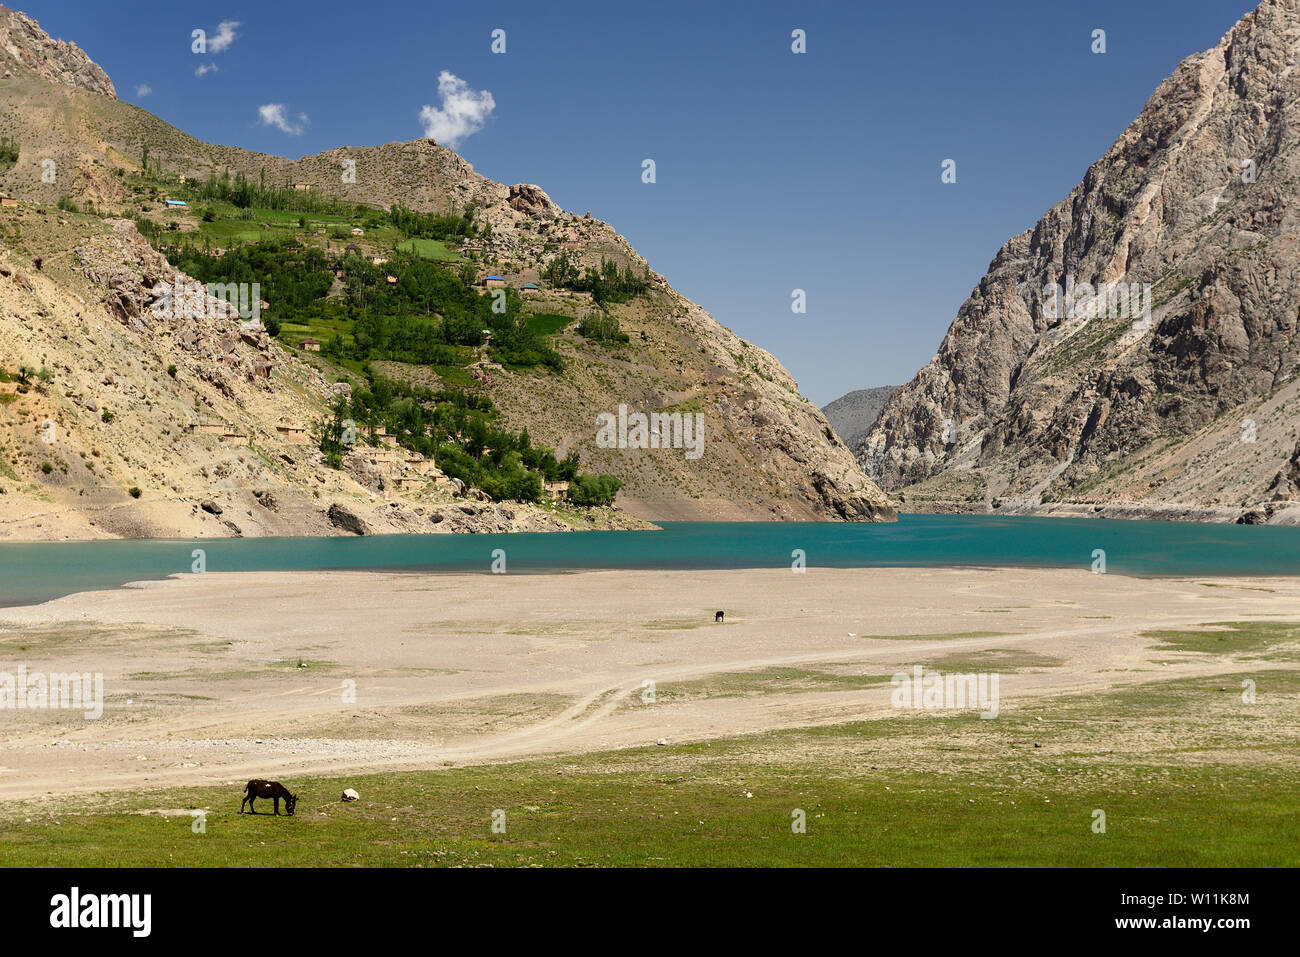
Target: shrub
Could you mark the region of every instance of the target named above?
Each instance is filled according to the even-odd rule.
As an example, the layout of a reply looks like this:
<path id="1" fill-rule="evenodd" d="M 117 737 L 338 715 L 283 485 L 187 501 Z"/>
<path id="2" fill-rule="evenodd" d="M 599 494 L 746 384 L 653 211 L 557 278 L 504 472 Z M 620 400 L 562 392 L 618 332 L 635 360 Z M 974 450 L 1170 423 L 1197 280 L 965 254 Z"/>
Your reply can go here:
<path id="1" fill-rule="evenodd" d="M 139 499 L 142 493 L 140 488 L 137 486 L 132 486 L 128 491 L 128 493 L 132 498 Z"/>
<path id="2" fill-rule="evenodd" d="M 598 341 L 629 342 L 629 336 L 621 331 L 620 324 L 615 317 L 598 313 L 593 313 L 582 320 L 577 329 L 580 334 L 589 339 Z"/>
<path id="3" fill-rule="evenodd" d="M 0 138 L 0 165 L 6 168 L 14 166 L 19 158 L 20 146 L 17 140 L 11 140 L 7 135 Z"/>
<path id="4" fill-rule="evenodd" d="M 569 502 L 574 505 L 586 506 L 611 505 L 622 484 L 616 477 L 607 474 L 595 475 L 580 474 L 575 476 L 570 483 L 567 496 Z"/>

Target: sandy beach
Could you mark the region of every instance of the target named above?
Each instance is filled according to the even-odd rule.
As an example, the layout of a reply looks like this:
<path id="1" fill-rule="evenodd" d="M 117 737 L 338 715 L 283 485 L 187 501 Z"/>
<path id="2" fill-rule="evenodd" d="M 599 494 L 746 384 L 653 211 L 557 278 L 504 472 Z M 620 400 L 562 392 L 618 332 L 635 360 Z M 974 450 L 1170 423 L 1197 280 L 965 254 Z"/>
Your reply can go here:
<path id="1" fill-rule="evenodd" d="M 405 768 L 432 768 L 722 737 L 892 715 L 890 676 L 915 667 L 1001 671 L 1000 709 L 1030 707 L 1043 696 L 1083 693 L 1232 670 L 1227 658 L 1156 650 L 1159 640 L 1142 633 L 1216 622 L 1297 617 L 1300 579 L 1136 579 L 1071 570 L 969 569 L 812 569 L 806 571 L 599 571 L 560 575 L 476 575 L 363 572 L 205 573 L 0 611 L 0 644 L 8 670 L 103 673 L 104 715 L 92 720 L 73 710 L 10 710 L 3 713 L 0 794 L 11 799 L 53 794 Z"/>

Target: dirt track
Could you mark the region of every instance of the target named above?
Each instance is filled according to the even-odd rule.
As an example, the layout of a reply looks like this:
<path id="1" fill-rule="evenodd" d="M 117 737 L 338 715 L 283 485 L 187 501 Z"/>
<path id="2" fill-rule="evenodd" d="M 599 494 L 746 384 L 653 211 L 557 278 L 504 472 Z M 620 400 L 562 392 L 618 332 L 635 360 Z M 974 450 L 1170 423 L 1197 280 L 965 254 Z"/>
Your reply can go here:
<path id="1" fill-rule="evenodd" d="M 0 795 L 13 798 L 98 790 L 235 782 L 256 776 L 288 779 L 313 773 L 437 767 L 709 738 L 891 715 L 889 677 L 918 665 L 1000 672 L 1000 709 L 1030 706 L 1036 698 L 1232 670 L 1211 656 L 1156 650 L 1140 631 L 1261 618 L 1300 620 L 1300 579 L 1133 579 L 1071 571 L 956 569 L 813 570 L 799 576 L 788 571 L 591 572 L 569 575 L 432 575 L 365 572 L 204 574 L 0 611 L 0 670 L 103 672 L 104 717 L 88 721 L 79 711 L 0 711 Z M 714 624 L 715 609 L 726 610 L 726 623 Z"/>

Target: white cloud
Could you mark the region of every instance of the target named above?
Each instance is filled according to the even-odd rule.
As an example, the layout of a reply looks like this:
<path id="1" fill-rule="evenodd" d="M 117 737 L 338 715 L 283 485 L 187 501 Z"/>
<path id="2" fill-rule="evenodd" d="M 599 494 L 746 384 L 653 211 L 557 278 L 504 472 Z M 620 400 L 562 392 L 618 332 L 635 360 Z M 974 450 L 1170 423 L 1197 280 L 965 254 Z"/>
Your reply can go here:
<path id="1" fill-rule="evenodd" d="M 304 114 L 299 114 L 296 123 L 290 121 L 287 115 L 284 104 L 266 104 L 258 108 L 261 125 L 273 126 L 284 132 L 294 135 L 300 135 L 304 130 L 308 122 L 308 117 Z"/>
<path id="2" fill-rule="evenodd" d="M 153 92 L 151 87 L 146 84 L 139 84 L 136 89 L 136 95 L 139 97 L 144 97 L 149 95 Z"/>
<path id="3" fill-rule="evenodd" d="M 218 70 L 218 68 L 215 63 L 207 63 L 199 66 L 195 71 L 195 77 L 201 77 L 210 72 L 214 72 Z"/>
<path id="4" fill-rule="evenodd" d="M 240 25 L 240 21 L 222 21 L 218 26 L 216 34 L 207 41 L 207 48 L 212 54 L 220 53 L 229 48 L 237 36 L 235 29 Z"/>
<path id="5" fill-rule="evenodd" d="M 426 137 L 431 138 L 440 144 L 455 147 L 461 141 L 481 129 L 485 121 L 495 108 L 494 98 L 488 90 L 476 91 L 469 88 L 467 83 L 444 69 L 438 77 L 438 93 L 442 102 L 440 109 L 425 104 L 420 111 L 420 120 L 423 125 Z"/>

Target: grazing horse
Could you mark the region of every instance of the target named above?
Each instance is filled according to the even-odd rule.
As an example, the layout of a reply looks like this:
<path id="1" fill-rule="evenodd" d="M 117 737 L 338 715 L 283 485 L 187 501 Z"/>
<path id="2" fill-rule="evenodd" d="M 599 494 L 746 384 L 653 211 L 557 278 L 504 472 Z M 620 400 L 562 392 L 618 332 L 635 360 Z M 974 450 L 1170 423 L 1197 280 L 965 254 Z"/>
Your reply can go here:
<path id="1" fill-rule="evenodd" d="M 724 611 L 716 611 L 715 614 L 715 622 L 724 622 Z"/>
<path id="2" fill-rule="evenodd" d="M 255 779 L 248 782 L 245 789 L 245 796 L 241 804 L 240 813 L 243 813 L 245 802 L 248 806 L 250 813 L 256 814 L 254 803 L 256 798 L 272 798 L 275 816 L 279 816 L 279 802 L 282 797 L 285 801 L 287 814 L 293 816 L 296 806 L 297 796 L 291 793 L 279 781 L 268 781 L 260 779 Z"/>

